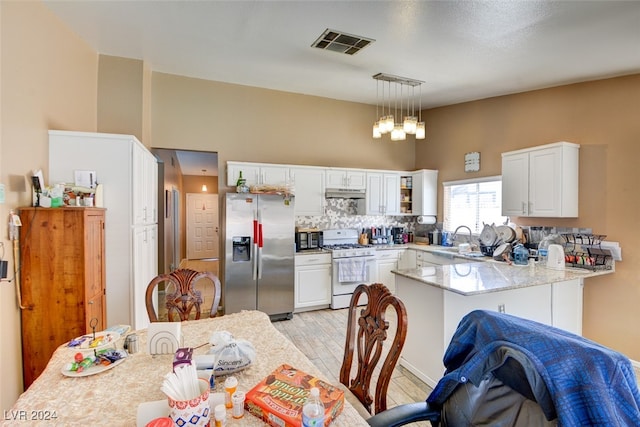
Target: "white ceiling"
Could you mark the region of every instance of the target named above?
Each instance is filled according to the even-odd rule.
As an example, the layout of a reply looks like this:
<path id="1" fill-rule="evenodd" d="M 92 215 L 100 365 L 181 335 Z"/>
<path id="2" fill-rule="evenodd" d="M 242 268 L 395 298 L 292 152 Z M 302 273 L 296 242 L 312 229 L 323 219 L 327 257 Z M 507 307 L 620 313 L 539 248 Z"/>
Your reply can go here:
<path id="1" fill-rule="evenodd" d="M 378 103 L 380 87 L 372 75 L 383 73 L 424 81 L 418 91 L 423 109 L 554 86 L 640 72 L 640 1 L 476 1 L 263 1 L 159 0 L 153 1 L 45 0 L 45 4 L 65 23 L 100 54 L 145 60 L 153 71 L 370 104 Z M 312 44 L 327 28 L 374 39 L 372 44 L 353 56 L 312 48 Z M 202 166 L 197 164 L 190 168 L 193 175 L 201 173 Z"/>
<path id="2" fill-rule="evenodd" d="M 421 90 L 423 107 L 433 107 L 570 83 L 640 72 L 640 1 L 364 1 L 94 1 L 55 1 L 44 3 L 99 53 L 148 61 L 154 71 L 371 104 L 376 104 L 376 82 L 371 76 L 380 72 L 424 81 Z M 353 56 L 312 48 L 311 44 L 328 28 L 374 39 L 370 46 Z"/>
<path id="3" fill-rule="evenodd" d="M 176 155 L 183 175 L 206 176 L 218 176 L 218 158 L 217 153 L 199 151 L 181 150 L 176 150 Z"/>

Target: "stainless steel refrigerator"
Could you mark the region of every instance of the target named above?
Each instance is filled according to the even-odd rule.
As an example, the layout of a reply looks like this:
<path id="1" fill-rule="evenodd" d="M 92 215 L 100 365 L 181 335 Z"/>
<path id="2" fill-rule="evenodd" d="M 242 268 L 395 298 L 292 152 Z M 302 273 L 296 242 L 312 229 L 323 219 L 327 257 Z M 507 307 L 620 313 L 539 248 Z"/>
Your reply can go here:
<path id="1" fill-rule="evenodd" d="M 259 310 L 265 312 L 274 320 L 292 318 L 294 306 L 294 267 L 295 241 L 294 196 L 230 193 L 226 196 L 225 213 L 225 272 L 224 301 L 225 313 L 232 313 L 244 310 Z"/>

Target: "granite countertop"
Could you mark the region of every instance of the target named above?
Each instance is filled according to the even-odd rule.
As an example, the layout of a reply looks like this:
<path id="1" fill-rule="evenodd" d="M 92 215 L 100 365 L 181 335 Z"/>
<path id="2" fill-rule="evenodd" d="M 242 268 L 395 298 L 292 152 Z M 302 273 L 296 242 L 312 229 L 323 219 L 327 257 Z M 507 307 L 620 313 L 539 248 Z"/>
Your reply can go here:
<path id="1" fill-rule="evenodd" d="M 597 271 L 575 268 L 567 268 L 563 270 L 554 270 L 538 265 L 521 266 L 509 265 L 503 262 L 484 261 L 476 262 L 471 261 L 467 263 L 444 265 L 436 265 L 413 269 L 396 270 L 391 271 L 397 275 L 405 277 L 433 286 L 467 296 L 527 287 L 590 277 L 613 273 L 613 270 L 601 270 Z"/>

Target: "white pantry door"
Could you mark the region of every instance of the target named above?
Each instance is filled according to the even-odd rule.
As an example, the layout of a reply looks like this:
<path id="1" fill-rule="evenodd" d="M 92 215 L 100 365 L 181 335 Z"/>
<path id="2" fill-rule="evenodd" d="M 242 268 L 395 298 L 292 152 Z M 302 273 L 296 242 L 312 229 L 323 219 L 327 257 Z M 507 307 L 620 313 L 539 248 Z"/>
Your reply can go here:
<path id="1" fill-rule="evenodd" d="M 210 194 L 188 193 L 186 195 L 186 229 L 187 239 L 186 250 L 187 259 L 199 259 L 218 258 L 219 241 L 218 210 L 218 194 Z"/>

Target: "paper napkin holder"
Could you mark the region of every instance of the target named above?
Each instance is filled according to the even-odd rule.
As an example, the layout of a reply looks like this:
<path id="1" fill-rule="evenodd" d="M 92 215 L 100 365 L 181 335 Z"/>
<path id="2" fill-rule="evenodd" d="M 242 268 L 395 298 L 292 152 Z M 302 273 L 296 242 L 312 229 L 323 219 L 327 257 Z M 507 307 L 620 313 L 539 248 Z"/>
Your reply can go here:
<path id="1" fill-rule="evenodd" d="M 161 354 L 174 354 L 182 345 L 181 322 L 154 322 L 149 324 L 147 332 L 147 346 L 148 354 L 154 355 Z"/>

